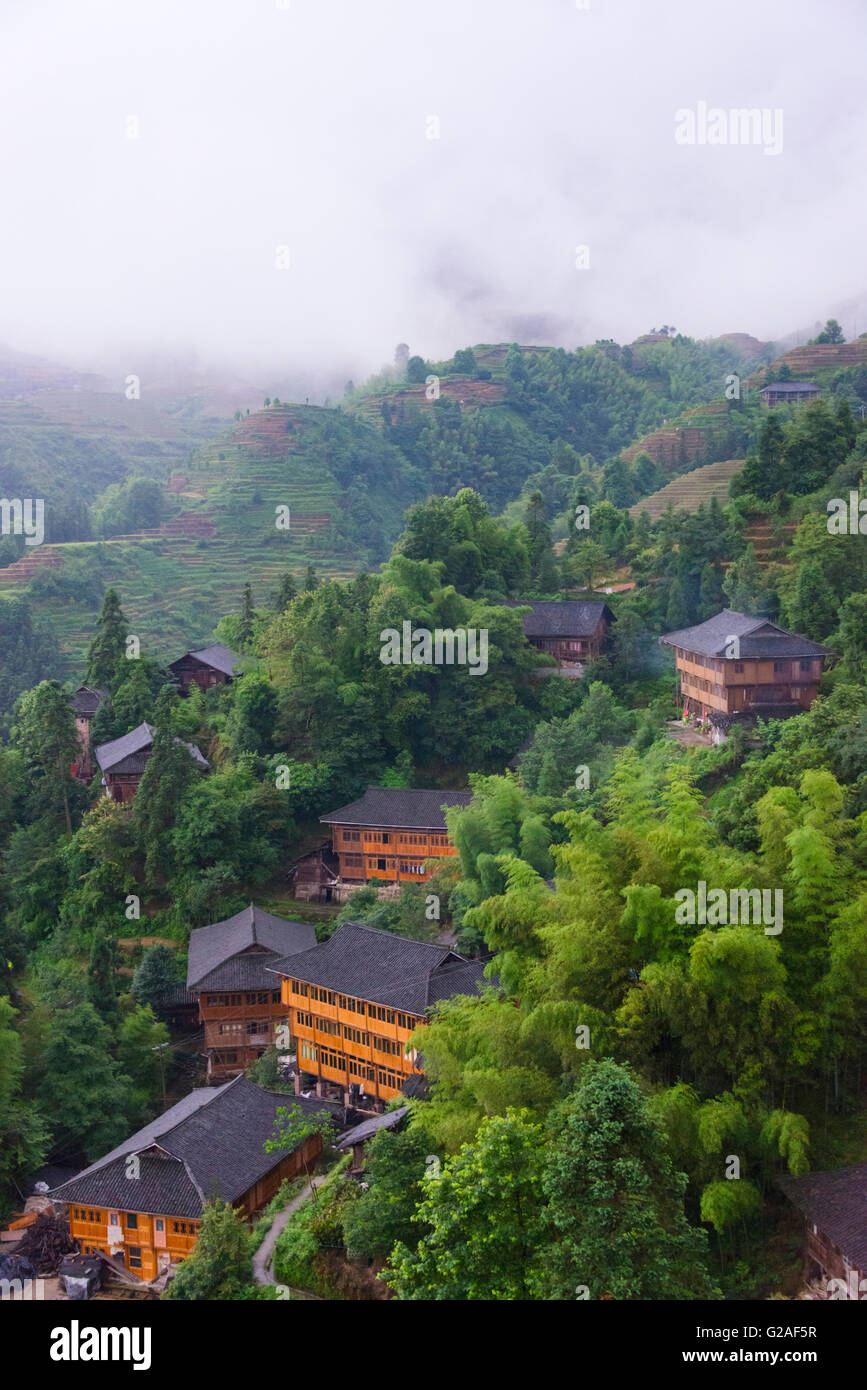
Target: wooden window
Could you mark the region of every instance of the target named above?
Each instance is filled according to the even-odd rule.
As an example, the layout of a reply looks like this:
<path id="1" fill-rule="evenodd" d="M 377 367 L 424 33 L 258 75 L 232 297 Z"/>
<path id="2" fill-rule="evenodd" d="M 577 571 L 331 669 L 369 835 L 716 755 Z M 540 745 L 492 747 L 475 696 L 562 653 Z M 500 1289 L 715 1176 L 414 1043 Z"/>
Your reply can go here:
<path id="1" fill-rule="evenodd" d="M 141 1247 L 128 1246 L 129 1268 L 142 1268 L 141 1255 Z"/>
<path id="2" fill-rule="evenodd" d="M 810 672 L 812 669 L 812 661 L 802 659 L 799 663 L 799 667 L 802 672 Z"/>
<path id="3" fill-rule="evenodd" d="M 787 661 L 774 661 L 774 673 L 783 673 L 788 674 L 790 670 L 790 663 Z"/>
<path id="4" fill-rule="evenodd" d="M 128 1213 L 126 1215 L 126 1224 L 129 1229 L 137 1229 L 137 1213 Z"/>

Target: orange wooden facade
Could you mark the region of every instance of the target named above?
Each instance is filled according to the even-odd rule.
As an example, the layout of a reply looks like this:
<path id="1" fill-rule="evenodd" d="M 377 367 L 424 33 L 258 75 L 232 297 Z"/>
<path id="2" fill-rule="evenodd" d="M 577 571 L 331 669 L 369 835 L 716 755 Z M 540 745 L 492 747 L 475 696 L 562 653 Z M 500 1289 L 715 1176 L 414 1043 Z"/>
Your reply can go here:
<path id="1" fill-rule="evenodd" d="M 124 1267 L 132 1274 L 145 1281 L 151 1280 L 167 1265 L 183 1259 L 196 1245 L 201 1219 L 70 1204 L 66 1211 L 71 1236 L 79 1242 L 82 1253 L 100 1252 L 111 1257 L 113 1248 L 121 1247 Z M 322 1135 L 314 1134 L 295 1150 L 288 1154 L 234 1203 L 235 1209 L 248 1221 L 273 1198 L 282 1182 L 304 1171 L 322 1149 Z"/>
<path id="2" fill-rule="evenodd" d="M 410 829 L 376 826 L 333 826 L 333 847 L 339 858 L 339 873 L 344 883 L 365 883 L 371 880 L 390 882 L 424 882 L 430 875 L 425 861 L 456 856 L 457 852 L 445 831 Z"/>
<path id="3" fill-rule="evenodd" d="M 71 1236 L 79 1242 L 83 1254 L 100 1252 L 110 1257 L 121 1246 L 124 1267 L 131 1273 L 144 1280 L 153 1279 L 161 1268 L 184 1257 L 195 1246 L 200 1222 L 195 1220 L 148 1213 L 117 1211 L 71 1204 L 68 1209 L 68 1221 Z"/>
<path id="4" fill-rule="evenodd" d="M 675 646 L 676 669 L 679 675 L 681 696 L 692 711 L 703 715 L 712 710 L 732 714 L 769 706 L 793 705 L 807 710 L 817 696 L 822 670 L 822 657 L 770 660 L 714 658 L 703 656 Z"/>
<path id="5" fill-rule="evenodd" d="M 425 1019 L 406 1012 L 348 996 L 302 981 L 284 978 L 282 982 L 283 1001 L 289 1012 L 290 1031 L 297 1048 L 297 1070 L 341 1086 L 346 1091 L 354 1084 L 362 1086 L 365 1096 L 387 1100 L 399 1094 L 406 1080 L 420 1070 L 415 1065 L 415 1052 L 405 1053 L 405 1046 L 412 1033 Z"/>

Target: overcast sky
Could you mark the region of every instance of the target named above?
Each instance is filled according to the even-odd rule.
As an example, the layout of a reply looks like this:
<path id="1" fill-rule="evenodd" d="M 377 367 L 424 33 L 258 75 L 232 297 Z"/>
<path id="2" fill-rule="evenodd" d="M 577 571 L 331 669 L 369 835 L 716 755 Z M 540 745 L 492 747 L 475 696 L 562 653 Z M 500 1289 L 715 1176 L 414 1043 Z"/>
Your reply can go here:
<path id="1" fill-rule="evenodd" d="M 363 376 L 391 359 L 397 341 L 432 359 L 477 341 L 554 341 L 570 347 L 604 336 L 626 341 L 664 321 L 696 337 L 741 330 L 773 340 L 841 311 L 847 336 L 867 330 L 865 199 L 867 4 L 862 0 L 657 0 L 497 0 L 0 0 L 1 342 L 82 362 L 123 358 L 130 371 L 136 352 L 193 352 L 243 371 L 311 365 Z M 766 155 L 762 145 L 677 144 L 675 111 L 708 107 L 782 110 L 782 152 Z M 589 268 L 576 268 L 576 246 L 588 246 Z"/>

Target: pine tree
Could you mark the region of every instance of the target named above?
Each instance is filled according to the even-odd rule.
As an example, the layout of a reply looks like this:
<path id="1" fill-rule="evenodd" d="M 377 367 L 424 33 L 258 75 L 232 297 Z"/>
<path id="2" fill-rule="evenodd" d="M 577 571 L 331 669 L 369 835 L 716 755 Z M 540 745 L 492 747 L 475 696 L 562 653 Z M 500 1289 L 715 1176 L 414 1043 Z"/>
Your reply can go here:
<path id="1" fill-rule="evenodd" d="M 159 944 L 147 950 L 133 977 L 131 994 L 139 1004 L 156 1005 L 161 997 L 180 983 L 176 953 L 170 948 Z"/>
<path id="2" fill-rule="evenodd" d="M 102 1021 L 91 1003 L 87 1002 L 61 1011 L 52 1018 L 43 1056 L 44 1074 L 37 1094 L 44 1113 L 53 1117 L 54 1139 L 62 1152 L 72 1152 L 80 1147 L 89 1160 L 93 1160 L 121 1141 L 128 1131 L 126 1113 L 130 1098 L 130 1078 L 120 1072 L 112 1056 L 114 1042 L 111 1031 Z"/>
<path id="3" fill-rule="evenodd" d="M 49 807 L 63 808 L 67 832 L 71 833 L 72 827 L 69 798 L 73 783 L 70 769 L 80 750 L 74 715 L 69 697 L 57 681 L 43 681 L 32 690 L 25 692 L 16 703 L 12 740 L 23 754 L 31 771 L 41 781 L 40 798 L 48 801 Z"/>
<path id="4" fill-rule="evenodd" d="M 97 925 L 94 934 L 91 948 L 88 972 L 88 992 L 90 1000 L 102 1018 L 110 1023 L 116 1014 L 117 1004 L 116 973 L 119 963 L 119 953 L 116 941 L 103 926 Z"/>
<path id="5" fill-rule="evenodd" d="M 837 623 L 837 605 L 833 590 L 818 561 L 805 561 L 799 568 L 794 595 L 788 606 L 790 621 L 797 632 L 813 640 L 822 641 L 833 631 Z"/>
<path id="6" fill-rule="evenodd" d="M 686 627 L 689 622 L 689 612 L 687 606 L 682 583 L 679 577 L 675 576 L 669 583 L 665 622 L 668 631 L 675 631 Z"/>
<path id="7" fill-rule="evenodd" d="M 196 765 L 188 747 L 173 736 L 173 713 L 177 703 L 177 694 L 167 685 L 160 693 L 154 717 L 154 736 L 152 748 L 136 794 L 135 813 L 146 857 L 146 872 L 150 882 L 155 882 L 158 873 L 165 877 L 170 870 L 173 859 L 168 833 L 173 826 L 183 797 L 196 775 Z"/>
<path id="8" fill-rule="evenodd" d="M 255 608 L 254 610 L 251 585 L 248 583 L 244 585 L 241 614 L 238 626 L 238 636 L 242 646 L 247 647 L 252 639 L 254 628 Z"/>
<path id="9" fill-rule="evenodd" d="M 716 614 L 724 606 L 720 568 L 708 562 L 702 569 L 701 574 L 699 592 L 699 607 L 698 618 L 701 623 Z"/>
<path id="10" fill-rule="evenodd" d="M 293 575 L 287 571 L 281 577 L 273 602 L 273 610 L 277 613 L 283 612 L 297 595 L 298 591 Z"/>
<path id="11" fill-rule="evenodd" d="M 127 620 L 120 606 L 119 596 L 114 589 L 108 589 L 105 594 L 101 611 L 97 624 L 97 630 L 89 648 L 85 681 L 87 685 L 100 689 L 109 690 L 117 671 L 118 664 L 125 655 L 128 630 Z"/>

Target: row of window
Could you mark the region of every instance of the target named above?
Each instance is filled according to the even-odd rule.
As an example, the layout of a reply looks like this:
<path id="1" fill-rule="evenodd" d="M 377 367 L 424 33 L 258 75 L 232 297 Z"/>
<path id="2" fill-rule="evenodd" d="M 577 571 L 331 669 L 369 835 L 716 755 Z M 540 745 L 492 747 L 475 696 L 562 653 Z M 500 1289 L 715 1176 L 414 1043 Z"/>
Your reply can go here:
<path id="1" fill-rule="evenodd" d="M 370 844 L 385 845 L 397 844 L 415 846 L 424 846 L 429 845 L 439 847 L 449 846 L 448 836 L 444 833 L 419 833 L 367 830 L 363 832 L 343 830 L 341 834 L 341 844 L 358 844 L 363 839 Z"/>
<path id="2" fill-rule="evenodd" d="M 675 648 L 676 656 L 681 659 L 720 673 L 725 670 L 727 663 L 720 659 L 705 657 L 700 657 L 681 648 Z M 787 660 L 775 660 L 773 664 L 774 674 L 795 674 L 793 669 L 796 665 L 801 672 L 811 672 L 815 669 L 813 659 L 807 658 L 794 662 Z M 733 665 L 735 673 L 742 674 L 745 669 L 744 661 L 734 661 Z"/>
<path id="3" fill-rule="evenodd" d="M 359 1058 L 350 1053 L 339 1054 L 329 1047 L 301 1042 L 301 1056 L 308 1061 L 315 1062 L 341 1072 L 347 1071 L 351 1078 L 374 1081 L 378 1078 L 381 1084 L 400 1089 L 405 1079 L 404 1075 L 392 1068 L 372 1066 L 366 1059 Z"/>
<path id="4" fill-rule="evenodd" d="M 205 1002 L 208 1007 L 221 1007 L 240 1006 L 242 1002 L 248 1005 L 262 1005 L 280 1002 L 280 989 L 272 991 L 265 991 L 225 994 L 213 994 L 206 996 Z"/>
<path id="5" fill-rule="evenodd" d="M 374 860 L 360 854 L 346 854 L 343 861 L 346 869 L 363 869 L 367 865 L 371 872 L 375 870 L 380 872 L 399 868 L 400 873 L 423 876 L 425 871 L 423 863 L 411 861 L 378 858 Z"/>
<path id="6" fill-rule="evenodd" d="M 337 1005 L 342 1009 L 392 1024 L 397 1022 L 398 1026 L 411 1031 L 416 1025 L 417 1019 L 410 1015 L 384 1006 L 371 1004 L 301 981 L 291 980 L 291 990 L 295 995 L 331 1005 Z M 310 1017 L 310 1015 L 299 1015 L 299 1019 Z"/>
<path id="7" fill-rule="evenodd" d="M 242 1030 L 251 1036 L 271 1033 L 271 1020 L 264 1018 L 250 1019 L 243 1021 L 233 1021 L 223 1022 L 219 1024 L 218 1030 L 221 1035 L 230 1034 L 240 1034 Z"/>
<path id="8" fill-rule="evenodd" d="M 299 1026 L 317 1030 L 317 1033 L 324 1033 L 336 1038 L 346 1038 L 346 1042 L 360 1042 L 361 1047 L 374 1047 L 379 1052 L 389 1052 L 394 1056 L 403 1056 L 403 1044 L 394 1038 L 382 1038 L 373 1033 L 367 1033 L 362 1029 L 354 1029 L 350 1023 L 340 1023 L 335 1019 L 322 1019 L 313 1013 L 299 1013 L 297 1020 Z"/>
<path id="9" fill-rule="evenodd" d="M 721 698 L 724 694 L 723 687 L 716 683 L 712 683 L 706 680 L 700 679 L 682 672 L 681 682 L 683 688 L 701 691 L 707 693 L 712 693 Z"/>
<path id="10" fill-rule="evenodd" d="M 298 1026 L 315 1028 L 318 1032 L 348 1040 L 366 1046 L 373 1046 L 376 1050 L 398 1056 L 403 1054 L 402 1044 L 395 1040 L 382 1038 L 350 1025 L 342 1024 L 336 1020 L 322 1018 L 313 1014 L 299 1012 L 297 1016 Z"/>
<path id="11" fill-rule="evenodd" d="M 117 1227 L 124 1226 L 128 1229 L 138 1229 L 138 1213 L 132 1212 L 119 1213 L 111 1212 L 108 1218 L 107 1225 Z M 103 1211 L 73 1207 L 73 1219 L 101 1225 L 105 1218 Z M 171 1224 L 174 1233 L 185 1234 L 197 1234 L 199 1226 L 199 1222 L 173 1220 Z M 164 1218 L 155 1217 L 155 1231 L 160 1232 L 165 1230 Z"/>

